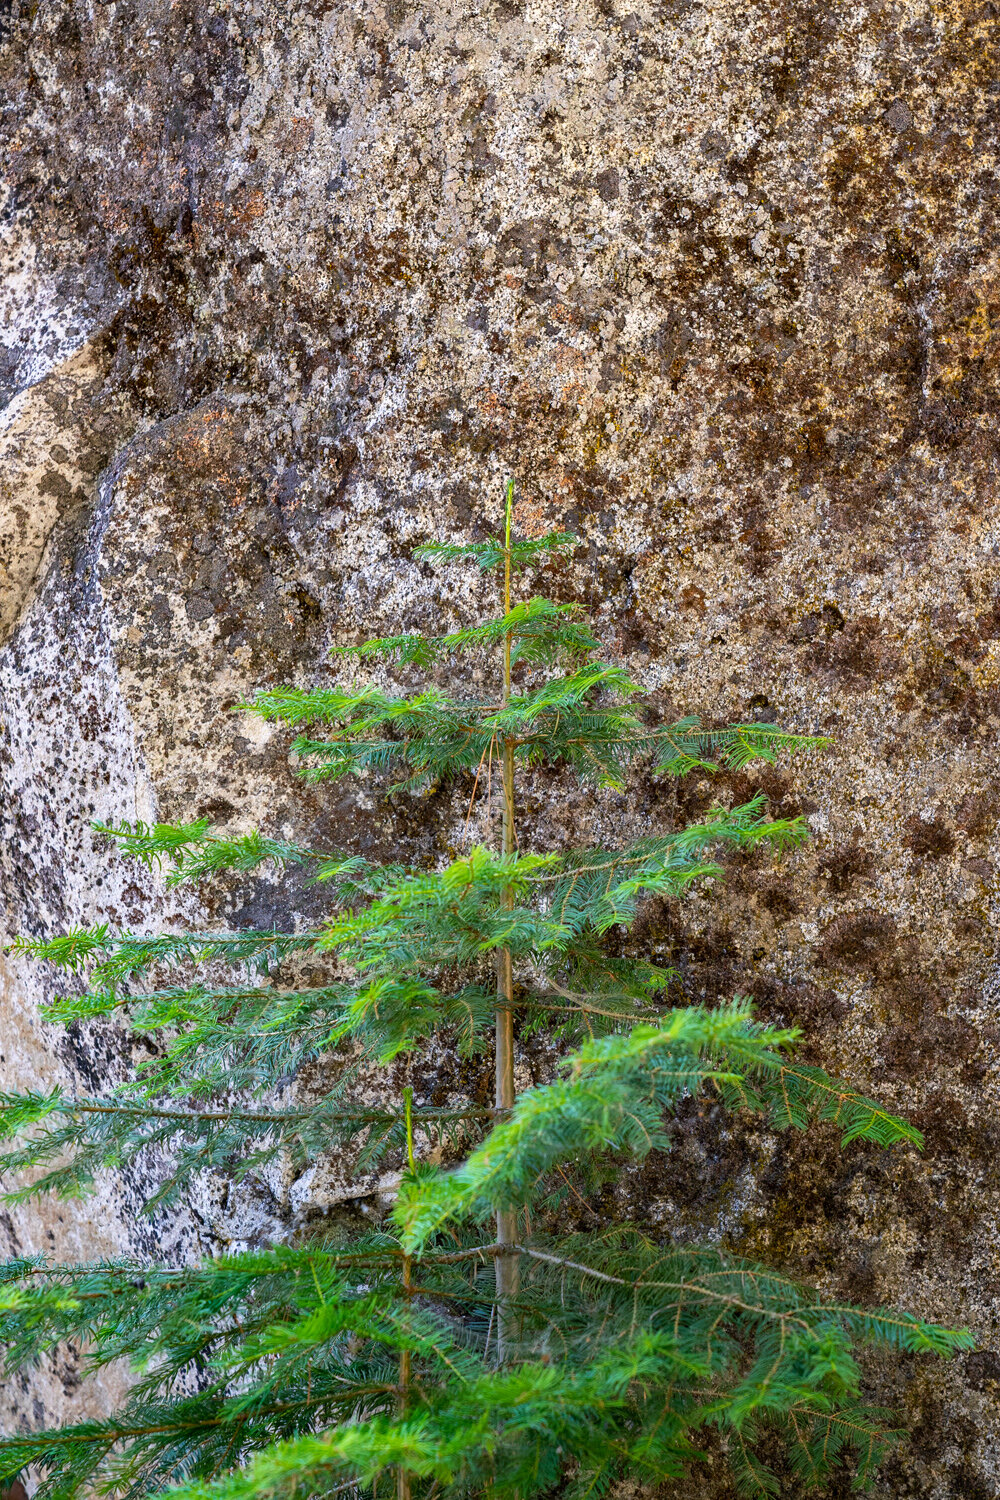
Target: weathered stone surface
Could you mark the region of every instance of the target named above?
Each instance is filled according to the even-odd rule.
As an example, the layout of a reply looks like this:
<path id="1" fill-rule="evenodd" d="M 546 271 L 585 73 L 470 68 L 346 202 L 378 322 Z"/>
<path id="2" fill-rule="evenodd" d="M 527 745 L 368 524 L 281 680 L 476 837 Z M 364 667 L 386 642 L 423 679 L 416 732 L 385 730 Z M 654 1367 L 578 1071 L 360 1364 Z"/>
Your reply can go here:
<path id="1" fill-rule="evenodd" d="M 0 9 L 2 219 L 0 561 L 7 925 L 39 931 L 105 916 L 129 924 L 190 920 L 194 911 L 114 864 L 83 827 L 89 815 L 202 815 L 388 850 L 391 820 L 366 789 L 320 795 L 290 782 L 283 744 L 228 711 L 255 683 L 316 680 L 327 646 L 374 630 L 471 620 L 485 596 L 469 574 L 435 581 L 407 553 L 430 530 L 463 536 L 497 517 L 500 476 L 514 471 L 530 504 L 593 543 L 554 585 L 589 602 L 621 655 L 669 707 L 722 719 L 764 714 L 836 737 L 830 753 L 790 771 L 726 778 L 724 796 L 765 788 L 780 811 L 806 811 L 816 834 L 811 851 L 785 868 L 734 867 L 728 885 L 649 919 L 647 942 L 681 964 L 692 996 L 755 992 L 767 1013 L 801 1023 L 816 1054 L 907 1110 L 928 1134 L 925 1154 L 840 1153 L 822 1132 L 797 1141 L 716 1137 L 692 1118 L 669 1168 L 626 1178 L 627 1196 L 651 1222 L 700 1224 L 847 1293 L 974 1325 L 983 1351 L 949 1368 L 902 1362 L 875 1375 L 916 1431 L 880 1481 L 883 1496 L 991 1500 L 1000 1490 L 1000 1275 L 996 1162 L 1000 1001 L 994 979 L 1000 678 L 998 112 L 996 6 L 983 0 L 837 5 L 625 0 L 339 7 L 325 3 L 12 0 Z M 32 1022 L 40 979 L 22 966 L 4 980 L 3 1066 L 10 1081 L 100 1078 L 122 1066 L 122 1042 L 109 1034 L 67 1046 Z M 697 783 L 626 804 L 542 782 L 526 797 L 525 841 L 666 826 L 713 795 Z M 92 1208 L 21 1212 L 10 1244 L 75 1252 L 139 1243 L 125 1183 Z M 299 1210 L 317 1184 L 271 1184 L 257 1208 L 205 1206 L 176 1229 L 179 1254 L 204 1235 L 238 1240 Z M 460 839 L 463 810 L 441 795 L 402 810 L 403 843 L 430 856 Z M 73 1375 L 54 1370 L 6 1403 L 25 1422 L 73 1410 Z M 260 885 L 241 910 L 286 908 L 307 898 Z"/>

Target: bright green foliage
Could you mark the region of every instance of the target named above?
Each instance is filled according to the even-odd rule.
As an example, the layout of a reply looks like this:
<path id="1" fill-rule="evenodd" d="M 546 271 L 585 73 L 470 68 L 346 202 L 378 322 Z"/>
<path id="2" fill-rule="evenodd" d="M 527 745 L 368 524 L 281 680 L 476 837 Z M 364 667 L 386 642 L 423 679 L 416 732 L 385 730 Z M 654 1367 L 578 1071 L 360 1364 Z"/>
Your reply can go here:
<path id="1" fill-rule="evenodd" d="M 739 725 L 723 731 L 706 731 L 692 717 L 667 726 L 647 726 L 630 704 L 640 690 L 620 669 L 595 663 L 553 678 L 537 689 L 513 695 L 506 704 L 454 700 L 434 688 L 413 696 L 393 696 L 374 688 L 303 691 L 292 687 L 259 693 L 249 706 L 265 719 L 289 724 L 332 726 L 323 740 L 300 734 L 291 749 L 308 762 L 302 773 L 311 780 L 327 780 L 368 769 L 404 771 L 395 789 L 415 789 L 460 771 L 476 771 L 497 743 L 511 738 L 516 761 L 526 766 L 568 764 L 584 782 L 623 790 L 630 766 L 645 759 L 655 774 L 683 775 L 694 769 L 738 769 L 755 760 L 774 761 L 781 750 L 819 746 L 821 738 L 788 735 L 770 725 Z"/>
<path id="2" fill-rule="evenodd" d="M 355 656 L 362 659 L 377 657 L 403 664 L 428 665 L 445 655 L 455 655 L 474 647 L 498 647 L 510 636 L 512 665 L 520 662 L 549 666 L 561 660 L 569 661 L 587 656 L 600 648 L 600 644 L 587 625 L 579 622 L 580 607 L 576 605 L 557 605 L 543 598 L 533 598 L 525 603 L 517 605 L 503 618 L 437 638 L 411 635 L 370 640 L 357 647 L 338 648 L 335 654 Z"/>
<path id="3" fill-rule="evenodd" d="M 757 724 L 705 731 L 694 718 L 663 726 L 641 707 L 639 685 L 596 657 L 600 645 L 576 606 L 510 601 L 509 570 L 541 565 L 574 542 L 563 533 L 514 541 L 507 536 L 478 545 L 423 547 L 420 556 L 505 569 L 504 609 L 496 619 L 436 638 L 405 634 L 343 651 L 361 663 L 455 671 L 466 654 L 502 653 L 501 688 L 487 700 L 350 685 L 261 692 L 253 710 L 294 729 L 302 773 L 319 780 L 375 771 L 396 791 L 455 779 L 489 808 L 494 781 L 505 808 L 503 850 L 477 845 L 438 868 L 372 864 L 345 851 L 313 849 L 257 833 L 214 832 L 206 823 L 99 826 L 123 854 L 162 871 L 169 885 L 304 866 L 327 900 L 325 915 L 311 930 L 127 934 L 100 927 L 12 943 L 11 952 L 52 963 L 69 981 L 47 1016 L 65 1026 L 109 1016 L 155 1044 L 129 1080 L 102 1096 L 0 1095 L 7 1198 L 86 1192 L 105 1171 L 142 1166 L 151 1181 L 149 1210 L 175 1203 L 199 1172 L 245 1180 L 277 1161 L 297 1173 L 337 1151 L 357 1172 L 402 1169 L 392 1216 L 375 1232 L 297 1233 L 291 1243 L 187 1266 L 13 1262 L 0 1270 L 0 1350 L 8 1376 L 73 1342 L 93 1369 L 123 1358 L 136 1370 L 130 1397 L 111 1419 L 0 1439 L 0 1486 L 30 1466 L 54 1500 L 99 1493 L 137 1498 L 175 1485 L 190 1500 L 349 1495 L 434 1500 L 600 1497 L 622 1476 L 649 1483 L 685 1474 L 716 1430 L 742 1496 L 781 1494 L 765 1453 L 810 1487 L 847 1462 L 863 1486 L 895 1437 L 891 1417 L 862 1403 L 855 1351 L 867 1342 L 932 1356 L 971 1346 L 969 1339 L 904 1314 L 833 1305 L 774 1271 L 666 1234 L 661 1244 L 620 1223 L 580 1235 L 560 1231 L 571 1202 L 597 1224 L 596 1189 L 629 1162 L 670 1149 L 672 1113 L 699 1093 L 779 1130 L 832 1123 L 844 1142 L 919 1146 L 919 1133 L 847 1084 L 795 1060 L 796 1033 L 758 1023 L 746 998 L 711 1010 L 672 1003 L 677 976 L 634 953 L 626 936 L 644 902 L 724 877 L 725 860 L 793 851 L 807 835 L 802 819 L 770 820 L 762 797 L 624 847 L 531 852 L 514 844 L 515 774 L 561 765 L 597 787 L 626 788 L 629 773 L 680 776 L 816 748 L 823 740 Z M 474 1093 L 417 1108 L 376 1070 L 456 1048 L 475 1079 L 513 1012 L 522 1044 L 543 1033 L 550 1080 L 492 1108 Z M 290 1088 L 308 1067 L 309 1092 Z"/>
<path id="4" fill-rule="evenodd" d="M 697 1008 L 670 1011 L 662 1025 L 636 1024 L 628 1034 L 611 1035 L 588 1043 L 562 1065 L 567 1079 L 522 1093 L 513 1111 L 458 1169 L 404 1181 L 396 1214 L 406 1248 L 418 1251 L 448 1221 L 538 1199 L 537 1187 L 556 1167 L 609 1149 L 641 1160 L 652 1149 L 670 1150 L 665 1118 L 680 1099 L 709 1085 L 766 1115 L 777 1128 L 804 1127 L 812 1117 L 835 1120 L 842 1129 L 844 1143 L 863 1136 L 887 1147 L 904 1140 L 920 1144 L 919 1132 L 840 1082 L 789 1060 L 783 1051 L 798 1034 L 755 1024 L 748 1001 L 710 1011 Z"/>

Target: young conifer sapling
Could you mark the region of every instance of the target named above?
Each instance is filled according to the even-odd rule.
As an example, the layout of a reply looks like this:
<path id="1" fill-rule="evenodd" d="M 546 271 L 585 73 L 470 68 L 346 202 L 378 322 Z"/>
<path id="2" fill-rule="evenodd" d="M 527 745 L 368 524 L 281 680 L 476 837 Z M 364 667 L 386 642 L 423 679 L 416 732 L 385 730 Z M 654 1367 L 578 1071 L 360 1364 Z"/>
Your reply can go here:
<path id="1" fill-rule="evenodd" d="M 600 645 L 577 606 L 513 596 L 514 579 L 575 546 L 564 532 L 517 537 L 510 485 L 501 537 L 418 549 L 434 563 L 469 561 L 502 580 L 499 616 L 440 637 L 401 634 L 341 653 L 389 670 L 457 667 L 470 654 L 499 660 L 498 692 L 484 698 L 356 684 L 260 691 L 252 710 L 298 732 L 291 748 L 313 782 L 369 774 L 400 796 L 450 783 L 487 802 L 499 779 L 500 838 L 436 866 L 380 864 L 255 832 L 233 835 L 193 823 L 99 825 L 125 855 L 166 870 L 169 885 L 303 865 L 327 898 L 325 918 L 309 928 L 131 934 L 101 926 L 17 939 L 10 951 L 46 960 L 72 979 L 47 1014 L 68 1027 L 109 1017 L 156 1043 L 151 1059 L 105 1095 L 13 1093 L 0 1098 L 7 1200 L 84 1193 L 106 1172 L 143 1170 L 153 1222 L 178 1204 L 197 1173 L 244 1183 L 281 1165 L 298 1175 L 338 1154 L 365 1183 L 380 1166 L 402 1172 L 392 1211 L 378 1226 L 298 1227 L 269 1245 L 181 1266 L 128 1260 L 69 1266 L 27 1256 L 2 1267 L 0 1338 L 9 1375 L 75 1344 L 91 1372 L 124 1358 L 135 1372 L 128 1396 L 113 1416 L 0 1439 L 0 1484 L 35 1475 L 43 1497 L 140 1496 L 167 1490 L 187 1500 L 345 1495 L 437 1500 L 599 1497 L 624 1477 L 653 1484 L 685 1475 L 715 1438 L 744 1497 L 783 1493 L 771 1461 L 809 1488 L 847 1462 L 864 1486 L 896 1434 L 891 1416 L 864 1403 L 855 1353 L 866 1342 L 937 1356 L 970 1347 L 970 1338 L 898 1311 L 835 1304 L 780 1273 L 721 1250 L 601 1217 L 602 1186 L 628 1163 L 670 1148 L 670 1118 L 686 1099 L 702 1094 L 784 1131 L 822 1122 L 886 1149 L 920 1144 L 915 1129 L 846 1083 L 795 1059 L 796 1031 L 759 1023 L 745 997 L 715 1008 L 674 1004 L 675 975 L 647 961 L 625 941 L 643 904 L 724 876 L 719 852 L 793 851 L 807 835 L 802 819 L 769 819 L 763 797 L 617 848 L 521 849 L 515 829 L 519 778 L 570 772 L 592 787 L 624 790 L 635 775 L 681 777 L 817 749 L 822 741 L 758 723 L 708 731 L 695 719 L 658 723 L 624 669 L 600 660 Z M 496 1064 L 492 1104 L 459 1091 L 439 1102 L 415 1100 L 423 1059 L 453 1051 Z M 515 1048 L 540 1035 L 561 1058 L 548 1081 L 516 1095 Z M 372 1076 L 395 1077 L 402 1059 L 412 1082 L 372 1093 Z M 303 1069 L 327 1081 L 318 1094 L 295 1093 Z"/>

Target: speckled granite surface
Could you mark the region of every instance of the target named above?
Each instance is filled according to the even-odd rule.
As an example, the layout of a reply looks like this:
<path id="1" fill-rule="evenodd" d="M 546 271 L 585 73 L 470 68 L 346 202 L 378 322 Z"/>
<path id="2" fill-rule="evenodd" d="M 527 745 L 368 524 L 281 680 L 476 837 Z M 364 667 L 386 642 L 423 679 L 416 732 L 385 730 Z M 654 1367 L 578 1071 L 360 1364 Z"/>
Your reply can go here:
<path id="1" fill-rule="evenodd" d="M 735 866 L 727 885 L 648 918 L 649 948 L 675 958 L 694 997 L 753 991 L 765 1012 L 803 1025 L 813 1054 L 905 1109 L 927 1134 L 925 1154 L 840 1153 L 823 1132 L 793 1141 L 726 1135 L 692 1115 L 670 1163 L 622 1178 L 621 1198 L 645 1221 L 721 1234 L 847 1295 L 891 1301 L 980 1330 L 982 1350 L 949 1368 L 909 1363 L 872 1371 L 882 1395 L 903 1405 L 915 1435 L 879 1481 L 883 1498 L 991 1500 L 1000 1492 L 1000 1252 L 997 1248 L 1000 992 L 994 981 L 1000 656 L 998 19 L 994 0 L 882 4 L 586 3 L 325 4 L 6 0 L 0 18 L 0 692 L 3 698 L 3 876 L 10 929 L 48 930 L 93 917 L 134 925 L 194 918 L 195 911 L 111 859 L 83 827 L 87 816 L 207 816 L 388 852 L 394 825 L 367 788 L 318 794 L 293 784 L 281 742 L 227 710 L 256 683 L 317 680 L 327 647 L 375 631 L 470 621 L 488 597 L 467 573 L 437 580 L 407 554 L 430 530 L 460 536 L 495 519 L 508 470 L 539 515 L 577 529 L 591 545 L 551 583 L 558 596 L 586 598 L 616 649 L 668 709 L 722 719 L 765 716 L 835 736 L 831 752 L 790 769 L 725 779 L 720 794 L 741 798 L 761 785 L 781 812 L 805 811 L 816 838 L 785 867 Z M 76 1077 L 92 1088 L 124 1066 L 128 1044 L 113 1034 L 64 1041 L 34 1020 L 42 978 L 21 966 L 3 976 L 1 1067 L 10 1086 Z M 708 801 L 707 784 L 616 800 L 545 779 L 526 791 L 523 836 L 537 843 L 666 827 Z M 71 1255 L 150 1245 L 127 1184 L 110 1184 L 96 1204 L 19 1211 L 5 1230 L 11 1245 Z M 206 1203 L 167 1230 L 177 1253 L 289 1222 L 315 1189 L 271 1185 L 255 1205 Z M 441 855 L 459 836 L 464 807 L 443 794 L 402 807 L 395 828 L 414 857 Z M 74 1370 L 57 1366 L 0 1399 L 10 1421 L 80 1411 Z M 302 890 L 262 886 L 218 897 L 229 921 L 305 908 Z M 708 1468 L 694 1492 L 723 1497 Z"/>

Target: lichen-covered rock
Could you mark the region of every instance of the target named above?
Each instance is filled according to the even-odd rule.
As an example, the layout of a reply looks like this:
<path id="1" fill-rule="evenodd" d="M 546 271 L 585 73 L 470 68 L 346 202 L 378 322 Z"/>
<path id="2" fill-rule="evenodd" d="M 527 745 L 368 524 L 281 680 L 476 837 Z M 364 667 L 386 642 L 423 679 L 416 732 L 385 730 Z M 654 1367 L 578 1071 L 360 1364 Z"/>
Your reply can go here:
<path id="1" fill-rule="evenodd" d="M 830 752 L 798 767 L 620 800 L 541 781 L 525 795 L 526 841 L 665 826 L 718 794 L 741 798 L 762 786 L 780 812 L 805 811 L 816 835 L 810 852 L 780 869 L 740 863 L 725 885 L 649 917 L 647 942 L 679 963 L 693 997 L 754 992 L 767 1014 L 802 1024 L 817 1055 L 905 1109 L 928 1136 L 924 1155 L 834 1151 L 829 1136 L 725 1140 L 692 1115 L 669 1165 L 623 1178 L 623 1195 L 646 1220 L 720 1233 L 834 1289 L 974 1326 L 982 1349 L 954 1367 L 902 1361 L 872 1374 L 915 1431 L 879 1481 L 882 1496 L 990 1500 L 1000 1491 L 1000 1253 L 997 1248 L 1000 994 L 994 979 L 1000 705 L 1000 281 L 997 6 L 982 0 L 848 4 L 590 0 L 336 6 L 326 0 L 12 1 L 0 7 L 0 400 L 0 689 L 3 695 L 3 868 L 8 928 L 48 931 L 95 917 L 133 925 L 193 920 L 195 911 L 111 857 L 85 828 L 89 816 L 210 816 L 372 850 L 435 855 L 460 837 L 464 811 L 442 794 L 388 814 L 365 787 L 316 793 L 288 777 L 284 742 L 230 710 L 253 685 L 322 676 L 327 647 L 374 631 L 471 621 L 487 596 L 470 573 L 435 579 L 407 553 L 429 531 L 463 536 L 495 520 L 507 471 L 533 510 L 579 531 L 590 543 L 553 586 L 588 602 L 620 655 L 670 708 L 726 719 L 766 716 L 835 736 Z M 35 1019 L 41 978 L 24 965 L 4 972 L 2 1066 L 10 1082 L 103 1081 L 125 1065 L 126 1043 L 112 1032 L 65 1042 Z M 97 1206 L 22 1209 L 5 1229 L 11 1246 L 73 1255 L 147 1244 L 126 1183 L 108 1186 Z M 295 1217 L 317 1184 L 270 1184 L 254 1205 L 197 1205 L 173 1230 L 177 1253 Z M 54 1368 L 4 1397 L 10 1419 L 32 1422 L 77 1410 L 74 1371 Z M 264 883 L 219 897 L 233 921 L 316 898 Z M 699 1494 L 723 1495 L 706 1469 Z"/>

